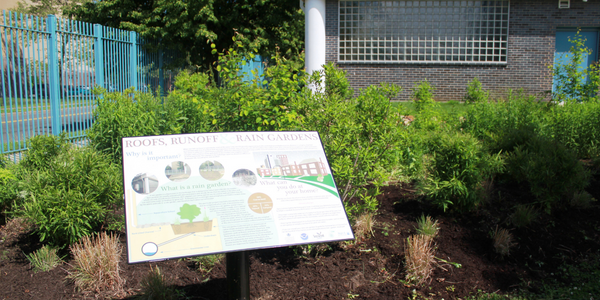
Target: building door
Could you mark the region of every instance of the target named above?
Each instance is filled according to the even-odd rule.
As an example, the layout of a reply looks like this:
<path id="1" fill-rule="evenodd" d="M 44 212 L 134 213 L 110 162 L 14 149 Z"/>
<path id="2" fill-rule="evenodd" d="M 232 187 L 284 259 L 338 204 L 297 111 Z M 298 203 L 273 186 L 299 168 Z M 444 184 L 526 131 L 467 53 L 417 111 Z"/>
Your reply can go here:
<path id="1" fill-rule="evenodd" d="M 557 29 L 555 47 L 554 63 L 555 67 L 559 63 L 567 63 L 571 58 L 567 56 L 573 44 L 568 40 L 573 38 L 577 32 L 577 28 L 571 28 L 569 29 Z M 591 50 L 591 54 L 585 55 L 580 65 L 581 68 L 587 68 L 593 63 L 598 61 L 598 29 L 582 29 L 579 34 L 586 39 L 584 46 Z M 553 78 L 553 93 L 557 84 L 557 78 Z"/>

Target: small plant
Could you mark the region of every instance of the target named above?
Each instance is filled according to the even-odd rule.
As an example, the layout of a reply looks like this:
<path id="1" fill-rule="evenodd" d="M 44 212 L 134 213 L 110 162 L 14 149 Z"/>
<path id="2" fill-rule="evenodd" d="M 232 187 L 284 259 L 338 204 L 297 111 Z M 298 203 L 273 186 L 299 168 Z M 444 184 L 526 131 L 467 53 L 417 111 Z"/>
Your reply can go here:
<path id="1" fill-rule="evenodd" d="M 429 108 L 435 107 L 437 104 L 434 99 L 433 93 L 435 88 L 426 80 L 425 80 L 418 83 L 413 89 L 413 101 L 415 104 L 415 108 L 420 112 Z"/>
<path id="2" fill-rule="evenodd" d="M 98 235 L 94 238 L 84 237 L 80 242 L 75 244 L 70 247 L 74 262 L 73 269 L 67 277 L 74 281 L 76 287 L 82 291 L 113 291 L 119 294 L 123 289 L 124 281 L 120 276 L 119 261 L 121 256 L 122 248 L 117 236 L 112 234 L 108 235 L 103 232 Z"/>
<path id="3" fill-rule="evenodd" d="M 467 104 L 480 103 L 489 101 L 489 93 L 483 90 L 481 83 L 476 76 L 468 85 L 466 90 L 466 94 L 462 100 Z"/>
<path id="4" fill-rule="evenodd" d="M 495 251 L 503 257 L 510 255 L 510 249 L 515 245 L 513 241 L 513 237 L 511 233 L 507 230 L 503 228 L 498 228 L 497 225 L 495 231 L 491 235 L 493 240 L 493 244 Z"/>
<path id="5" fill-rule="evenodd" d="M 216 264 L 220 264 L 224 257 L 224 255 L 222 254 L 216 254 L 214 255 L 209 255 L 196 257 L 192 259 L 193 261 L 197 262 L 199 272 L 207 274 L 210 273 Z"/>
<path id="6" fill-rule="evenodd" d="M 538 217 L 538 213 L 532 206 L 522 205 L 518 205 L 513 213 L 510 218 L 511 223 L 517 228 L 524 227 L 529 225 Z"/>
<path id="7" fill-rule="evenodd" d="M 430 237 L 422 235 L 411 235 L 407 240 L 405 246 L 405 261 L 406 275 L 405 279 L 409 283 L 417 285 L 422 285 L 430 277 L 433 270 L 434 257 L 432 240 Z"/>
<path id="8" fill-rule="evenodd" d="M 175 289 L 169 285 L 165 277 L 161 271 L 157 265 L 155 268 L 151 268 L 149 272 L 144 276 L 140 282 L 142 294 L 137 299 L 148 300 L 157 299 L 166 300 L 177 299 L 177 295 Z"/>
<path id="9" fill-rule="evenodd" d="M 592 195 L 585 191 L 579 191 L 574 193 L 573 197 L 570 202 L 571 207 L 579 208 L 583 209 L 588 208 L 592 205 L 593 202 L 597 201 L 596 199 L 592 197 Z"/>
<path id="10" fill-rule="evenodd" d="M 417 226 L 416 230 L 418 234 L 427 236 L 433 239 L 437 236 L 439 230 L 439 226 L 437 220 L 432 219 L 430 216 L 425 217 L 423 214 L 421 217 L 417 219 Z"/>
<path id="11" fill-rule="evenodd" d="M 363 239 L 367 239 L 368 237 L 373 235 L 373 227 L 375 223 L 374 212 L 364 212 L 356 218 L 355 229 L 355 233 L 357 241 Z"/>
<path id="12" fill-rule="evenodd" d="M 26 256 L 35 273 L 40 272 L 45 272 L 53 269 L 62 263 L 62 258 L 58 256 L 57 250 L 46 245 L 31 254 L 26 254 Z"/>

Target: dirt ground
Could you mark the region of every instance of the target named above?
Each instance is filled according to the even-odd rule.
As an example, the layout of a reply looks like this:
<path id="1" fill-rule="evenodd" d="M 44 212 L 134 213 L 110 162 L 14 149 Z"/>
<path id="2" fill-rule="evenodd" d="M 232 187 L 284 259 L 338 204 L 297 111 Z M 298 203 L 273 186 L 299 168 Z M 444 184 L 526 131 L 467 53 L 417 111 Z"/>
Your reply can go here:
<path id="1" fill-rule="evenodd" d="M 418 200 L 410 186 L 389 186 L 380 197 L 380 206 L 372 238 L 354 244 L 344 243 L 332 243 L 329 250 L 317 256 L 302 257 L 292 248 L 281 248 L 251 251 L 250 279 L 251 297 L 255 299 L 408 299 L 416 294 L 429 299 L 463 299 L 480 291 L 504 293 L 526 288 L 535 292 L 540 281 L 556 271 L 561 264 L 600 249 L 600 205 L 596 202 L 591 208 L 556 211 L 551 215 L 542 214 L 534 225 L 520 229 L 510 229 L 517 242 L 508 257 L 501 257 L 494 252 L 489 233 L 497 226 L 509 228 L 507 219 L 517 200 L 531 197 L 523 186 L 507 185 L 495 185 L 489 204 L 468 215 L 454 216 L 432 209 Z M 52 271 L 36 273 L 32 271 L 24 253 L 30 253 L 41 246 L 37 239 L 16 222 L 10 222 L 0 228 L 0 299 L 86 299 L 107 297 L 133 299 L 140 291 L 140 280 L 154 264 L 159 266 L 182 299 L 227 299 L 225 263 L 217 264 L 210 273 L 199 272 L 193 259 L 182 259 L 131 265 L 126 264 L 125 250 L 121 262 L 122 276 L 126 281 L 125 291 L 117 295 L 78 292 L 72 283 L 65 279 L 70 267 L 68 261 Z M 407 286 L 401 281 L 405 275 L 403 264 L 404 251 L 403 246 L 407 237 L 415 232 L 416 219 L 423 214 L 430 215 L 439 221 L 441 228 L 435 243 L 436 268 L 430 280 L 423 286 Z M 600 200 L 600 176 L 596 176 L 587 191 Z"/>

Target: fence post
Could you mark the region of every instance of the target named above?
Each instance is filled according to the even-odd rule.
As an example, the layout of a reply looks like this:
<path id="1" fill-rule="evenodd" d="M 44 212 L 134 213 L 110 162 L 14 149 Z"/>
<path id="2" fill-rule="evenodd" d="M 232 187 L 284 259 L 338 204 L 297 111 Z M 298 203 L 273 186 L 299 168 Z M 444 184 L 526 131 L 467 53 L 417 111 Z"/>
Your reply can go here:
<path id="1" fill-rule="evenodd" d="M 164 94 L 165 89 L 164 85 L 164 81 L 163 62 L 163 50 L 161 49 L 160 48 L 158 52 L 159 66 L 159 84 L 160 90 L 159 90 L 161 98 Z"/>
<path id="2" fill-rule="evenodd" d="M 129 53 L 130 55 L 129 59 L 130 77 L 130 84 L 135 90 L 139 90 L 138 84 L 137 81 L 137 69 L 138 53 L 136 47 L 137 33 L 133 31 L 130 31 L 129 39 L 130 45 L 130 49 Z"/>
<path id="3" fill-rule="evenodd" d="M 104 72 L 103 68 L 104 64 L 103 57 L 103 52 L 102 29 L 102 25 L 98 24 L 94 24 L 94 42 L 95 64 L 95 83 L 99 86 L 104 88 Z"/>
<path id="4" fill-rule="evenodd" d="M 51 110 L 51 120 L 52 134 L 57 135 L 61 134 L 62 128 L 60 95 L 60 84 L 58 54 L 58 44 L 57 21 L 55 15 L 49 15 L 47 18 L 47 23 L 49 34 L 48 52 L 49 76 L 49 87 Z"/>

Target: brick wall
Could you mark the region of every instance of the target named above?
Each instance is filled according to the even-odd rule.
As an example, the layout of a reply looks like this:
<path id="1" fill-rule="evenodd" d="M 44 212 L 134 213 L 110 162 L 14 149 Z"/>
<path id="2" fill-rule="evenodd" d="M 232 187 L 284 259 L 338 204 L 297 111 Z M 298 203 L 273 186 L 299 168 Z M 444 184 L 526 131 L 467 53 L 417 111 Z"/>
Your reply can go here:
<path id="1" fill-rule="evenodd" d="M 403 89 L 397 100 L 410 100 L 413 86 L 420 81 L 426 79 L 435 86 L 435 99 L 441 101 L 461 99 L 470 80 L 476 76 L 482 83 L 484 88 L 497 98 L 505 95 L 508 89 L 524 89 L 526 93 L 536 94 L 551 90 L 552 86 L 552 77 L 548 66 L 552 64 L 554 55 L 556 27 L 600 27 L 600 2 L 593 0 L 586 2 L 579 0 L 571 0 L 571 9 L 558 9 L 558 0 L 510 0 L 510 7 L 507 64 L 502 66 L 437 65 L 421 64 L 377 64 L 341 63 L 337 66 L 346 71 L 351 85 L 356 89 L 383 82 L 399 84 Z M 326 0 L 326 42 L 327 46 L 326 61 L 337 62 L 338 24 L 338 0 Z"/>

